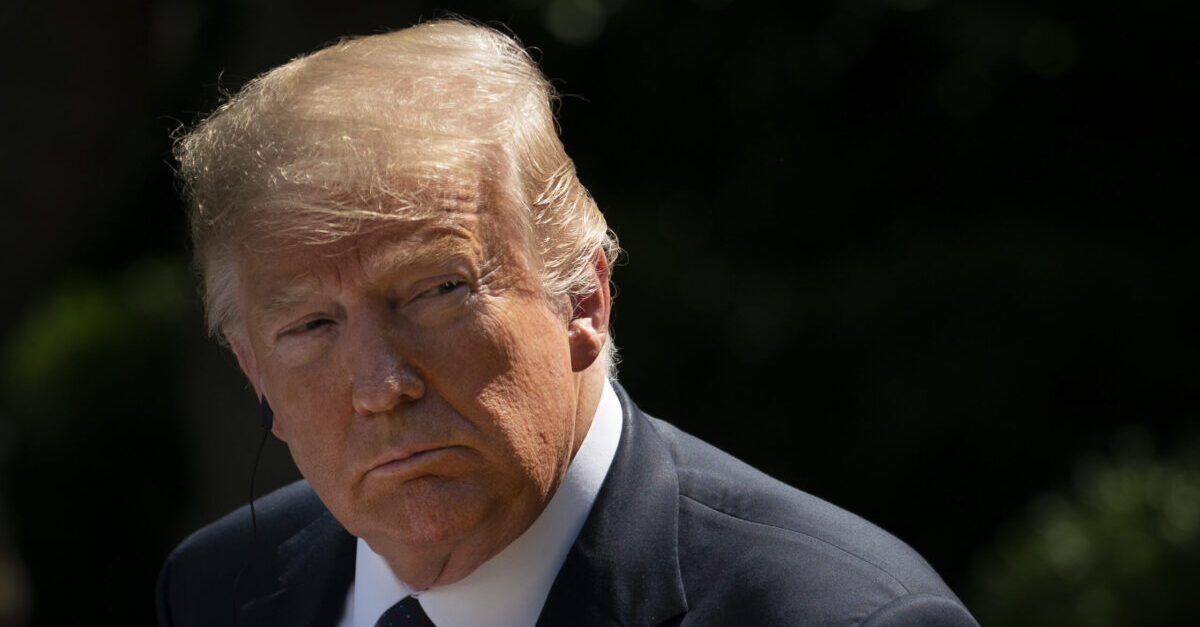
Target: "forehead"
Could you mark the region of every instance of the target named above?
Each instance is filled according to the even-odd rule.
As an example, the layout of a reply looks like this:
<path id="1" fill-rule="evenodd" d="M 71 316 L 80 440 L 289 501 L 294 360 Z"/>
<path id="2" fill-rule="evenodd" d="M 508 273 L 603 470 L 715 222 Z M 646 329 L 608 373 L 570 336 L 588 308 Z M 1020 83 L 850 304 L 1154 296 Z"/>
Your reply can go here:
<path id="1" fill-rule="evenodd" d="M 297 244 L 280 248 L 257 250 L 249 246 L 240 251 L 237 264 L 240 283 L 254 292 L 277 291 L 293 286 L 303 288 L 306 284 L 319 282 L 325 273 L 350 269 L 366 279 L 414 267 L 442 265 L 453 263 L 480 263 L 493 253 L 495 235 L 489 236 L 495 229 L 485 228 L 486 218 L 477 213 L 458 213 L 418 220 L 395 220 L 374 226 L 368 232 L 342 237 L 333 242 L 322 244 Z"/>

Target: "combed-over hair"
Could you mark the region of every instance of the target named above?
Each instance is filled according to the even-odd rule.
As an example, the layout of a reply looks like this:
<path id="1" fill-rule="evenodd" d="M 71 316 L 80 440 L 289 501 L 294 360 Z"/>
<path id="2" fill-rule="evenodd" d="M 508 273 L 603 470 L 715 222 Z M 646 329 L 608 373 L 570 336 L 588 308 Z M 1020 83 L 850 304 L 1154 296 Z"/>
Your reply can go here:
<path id="1" fill-rule="evenodd" d="M 513 38 L 490 28 L 456 19 L 443 19 L 384 34 L 345 39 L 259 75 L 175 142 L 175 154 L 189 207 L 196 264 L 203 278 L 208 329 L 219 338 L 238 322 L 234 255 L 239 247 L 330 243 L 391 221 L 421 218 L 440 194 L 486 193 L 502 212 L 515 216 L 549 298 L 579 296 L 595 288 L 589 277 L 597 248 L 612 262 L 619 246 L 594 202 L 580 182 L 558 136 L 552 106 L 557 96 L 527 51 Z"/>

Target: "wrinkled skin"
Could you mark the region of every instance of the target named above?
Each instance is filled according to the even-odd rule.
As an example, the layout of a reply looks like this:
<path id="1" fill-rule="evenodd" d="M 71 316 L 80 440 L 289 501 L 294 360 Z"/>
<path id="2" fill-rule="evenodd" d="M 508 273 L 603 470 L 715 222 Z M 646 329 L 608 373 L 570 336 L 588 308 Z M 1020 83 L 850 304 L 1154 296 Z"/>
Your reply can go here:
<path id="1" fill-rule="evenodd" d="M 298 468 L 336 518 L 354 535 L 364 538 L 405 582 L 418 590 L 459 580 L 520 535 L 545 508 L 588 429 L 604 381 L 598 357 L 606 339 L 609 302 L 607 267 L 601 253 L 593 261 L 596 292 L 574 301 L 555 303 L 545 296 L 514 227 L 471 202 L 462 202 L 421 220 L 397 223 L 324 247 L 296 246 L 276 254 L 240 254 L 237 265 L 240 322 L 225 332 L 246 376 L 275 411 L 274 433 L 287 444 Z"/>

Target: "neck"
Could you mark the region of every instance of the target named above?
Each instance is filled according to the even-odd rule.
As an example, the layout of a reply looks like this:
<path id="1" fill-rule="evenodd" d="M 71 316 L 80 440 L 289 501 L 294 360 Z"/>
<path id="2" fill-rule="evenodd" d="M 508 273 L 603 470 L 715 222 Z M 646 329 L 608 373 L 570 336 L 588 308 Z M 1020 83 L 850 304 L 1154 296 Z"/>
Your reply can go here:
<path id="1" fill-rule="evenodd" d="M 573 460 L 591 427 L 607 380 L 604 369 L 596 367 L 600 364 L 593 364 L 593 366 L 580 373 L 579 378 L 578 397 L 575 419 L 575 431 L 570 456 Z"/>

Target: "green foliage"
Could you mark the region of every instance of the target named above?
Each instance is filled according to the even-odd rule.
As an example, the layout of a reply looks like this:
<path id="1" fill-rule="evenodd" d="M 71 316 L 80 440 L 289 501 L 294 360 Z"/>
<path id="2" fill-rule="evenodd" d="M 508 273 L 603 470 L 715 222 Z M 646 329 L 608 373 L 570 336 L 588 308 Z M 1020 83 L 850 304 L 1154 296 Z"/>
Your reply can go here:
<path id="1" fill-rule="evenodd" d="M 90 277 L 48 285 L 45 296 L 29 307 L 3 338 L 3 386 L 0 390 L 0 425 L 3 429 L 0 481 L 3 503 L 15 513 L 10 533 L 29 577 L 29 598 L 17 601 L 33 611 L 32 625 L 75 624 L 84 619 L 103 624 L 149 624 L 153 608 L 145 600 L 166 546 L 177 539 L 164 521 L 188 497 L 180 424 L 180 375 L 184 362 L 183 329 L 200 327 L 190 279 L 183 259 L 145 258 L 113 277 Z M 80 587 L 71 604 L 58 603 L 55 594 L 79 579 L 79 569 L 62 565 L 86 563 L 90 579 L 107 585 Z"/>
<path id="2" fill-rule="evenodd" d="M 114 293 L 96 282 L 86 282 L 66 287 L 53 294 L 48 303 L 34 311 L 18 329 L 12 338 L 6 361 L 7 370 L 12 377 L 11 382 L 22 388 L 40 384 L 50 378 L 56 369 L 70 360 L 73 353 L 83 347 L 118 339 L 127 332 L 120 304 Z"/>
<path id="3" fill-rule="evenodd" d="M 1200 440 L 1166 458 L 1156 459 L 1140 430 L 1125 434 L 1114 458 L 1081 463 L 1070 489 L 1043 495 L 1031 506 L 1027 521 L 1010 527 L 995 548 L 985 553 L 977 565 L 976 585 L 970 604 L 982 624 L 994 626 L 1082 625 L 1099 627 L 1137 624 L 1200 625 L 1200 466 Z"/>
<path id="4" fill-rule="evenodd" d="M 7 339 L 4 368 L 15 388 L 46 385 L 56 372 L 69 365 L 78 353 L 127 341 L 145 331 L 147 324 L 157 324 L 176 319 L 189 304 L 190 292 L 187 288 L 191 281 L 179 260 L 145 259 L 132 266 L 115 280 L 85 279 L 68 282 L 54 287 L 41 305 L 30 308 L 23 321 Z"/>

